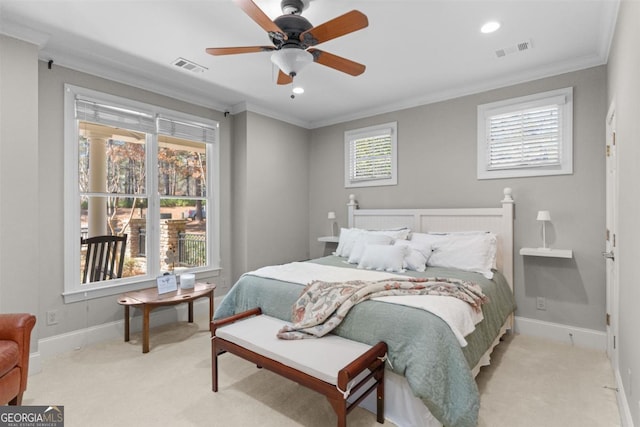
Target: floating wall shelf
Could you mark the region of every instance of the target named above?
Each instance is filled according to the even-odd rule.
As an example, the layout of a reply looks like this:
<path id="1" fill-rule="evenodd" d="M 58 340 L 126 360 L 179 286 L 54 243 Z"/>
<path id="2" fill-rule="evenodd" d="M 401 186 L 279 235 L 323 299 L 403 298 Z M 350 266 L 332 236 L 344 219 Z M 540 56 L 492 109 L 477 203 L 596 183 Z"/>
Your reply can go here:
<path id="1" fill-rule="evenodd" d="M 560 258 L 573 258 L 572 250 L 566 249 L 561 249 L 539 248 L 520 248 L 520 255 L 527 256 L 551 257 Z"/>

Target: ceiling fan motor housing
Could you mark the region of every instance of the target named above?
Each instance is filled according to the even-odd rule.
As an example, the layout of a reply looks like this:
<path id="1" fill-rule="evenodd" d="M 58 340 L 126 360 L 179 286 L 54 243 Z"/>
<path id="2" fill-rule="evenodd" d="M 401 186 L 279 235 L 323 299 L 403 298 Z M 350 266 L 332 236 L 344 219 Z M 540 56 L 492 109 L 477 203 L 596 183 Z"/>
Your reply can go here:
<path id="1" fill-rule="evenodd" d="M 285 45 L 290 45 L 287 47 L 297 47 L 305 50 L 308 46 L 300 40 L 300 35 L 304 32 L 314 27 L 307 19 L 299 15 L 282 15 L 274 20 L 275 24 L 287 34 L 287 40 L 281 40 L 274 36 L 270 35 L 270 39 L 277 49 L 279 49 Z"/>

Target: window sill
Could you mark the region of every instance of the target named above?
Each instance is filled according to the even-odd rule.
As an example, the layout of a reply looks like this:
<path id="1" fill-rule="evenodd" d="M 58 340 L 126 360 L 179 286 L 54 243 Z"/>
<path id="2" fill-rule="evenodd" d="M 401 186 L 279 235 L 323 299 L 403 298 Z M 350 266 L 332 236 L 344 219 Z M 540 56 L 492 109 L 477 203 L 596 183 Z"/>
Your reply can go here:
<path id="1" fill-rule="evenodd" d="M 72 290 L 63 292 L 64 303 L 67 304 L 93 299 L 117 295 L 128 292 L 156 286 L 157 283 L 155 278 L 151 280 L 147 279 L 139 281 L 112 285 L 95 288 Z M 216 277 L 220 275 L 220 268 L 211 270 L 196 272 L 196 280 L 205 280 L 210 277 Z"/>

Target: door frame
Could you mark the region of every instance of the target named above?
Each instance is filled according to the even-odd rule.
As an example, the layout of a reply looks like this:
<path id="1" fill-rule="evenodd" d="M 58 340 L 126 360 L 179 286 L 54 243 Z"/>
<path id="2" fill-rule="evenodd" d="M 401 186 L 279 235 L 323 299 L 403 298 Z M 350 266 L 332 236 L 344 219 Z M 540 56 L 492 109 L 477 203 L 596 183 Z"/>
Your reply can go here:
<path id="1" fill-rule="evenodd" d="M 619 343 L 617 342 L 618 330 L 619 289 L 618 285 L 619 271 L 617 260 L 619 255 L 616 238 L 618 219 L 618 165 L 616 133 L 616 113 L 615 100 L 609 106 L 606 118 L 605 159 L 606 157 L 606 223 L 605 252 L 613 253 L 614 258 L 605 258 L 606 284 L 606 308 L 607 354 L 615 372 L 618 368 L 618 353 Z"/>

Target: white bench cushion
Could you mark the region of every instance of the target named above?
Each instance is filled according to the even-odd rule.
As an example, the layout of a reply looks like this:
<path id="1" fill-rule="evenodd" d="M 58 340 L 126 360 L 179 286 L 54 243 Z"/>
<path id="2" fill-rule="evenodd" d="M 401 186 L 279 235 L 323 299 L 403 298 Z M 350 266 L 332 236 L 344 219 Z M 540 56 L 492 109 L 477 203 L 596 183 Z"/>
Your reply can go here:
<path id="1" fill-rule="evenodd" d="M 334 335 L 328 335 L 321 338 L 316 338 L 297 340 L 284 340 L 277 338 L 276 334 L 283 326 L 290 323 L 265 315 L 257 315 L 216 329 L 216 336 L 283 364 L 292 367 L 309 375 L 334 385 L 337 384 L 337 375 L 339 371 L 367 351 L 371 346 Z"/>

